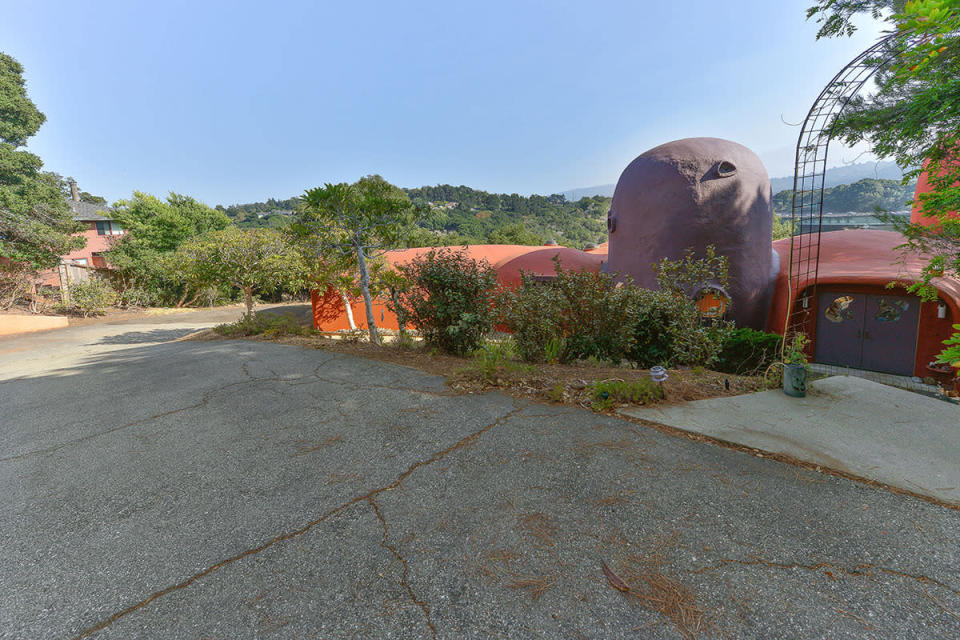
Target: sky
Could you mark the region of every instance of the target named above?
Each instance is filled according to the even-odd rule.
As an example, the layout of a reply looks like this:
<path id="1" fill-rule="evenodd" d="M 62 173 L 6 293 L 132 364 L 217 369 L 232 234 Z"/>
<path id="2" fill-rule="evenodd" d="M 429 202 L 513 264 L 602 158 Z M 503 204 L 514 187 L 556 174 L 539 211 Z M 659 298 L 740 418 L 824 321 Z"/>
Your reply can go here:
<path id="1" fill-rule="evenodd" d="M 816 25 L 804 19 L 809 0 L 469 1 L 264 2 L 0 0 L 0 49 L 24 65 L 28 93 L 48 119 L 27 147 L 43 159 L 46 169 L 77 178 L 82 189 L 115 201 L 137 190 L 164 196 L 169 191 L 191 195 L 211 205 L 290 197 L 327 182 L 353 181 L 373 172 L 402 187 L 450 183 L 496 192 L 545 194 L 615 181 L 631 159 L 650 148 L 678 138 L 709 136 L 735 140 L 758 153 L 772 178 L 792 174 L 798 126 L 821 89 L 842 66 L 875 41 L 884 25 L 866 19 L 855 37 L 815 41 Z M 833 145 L 829 167 L 871 158 Z"/>

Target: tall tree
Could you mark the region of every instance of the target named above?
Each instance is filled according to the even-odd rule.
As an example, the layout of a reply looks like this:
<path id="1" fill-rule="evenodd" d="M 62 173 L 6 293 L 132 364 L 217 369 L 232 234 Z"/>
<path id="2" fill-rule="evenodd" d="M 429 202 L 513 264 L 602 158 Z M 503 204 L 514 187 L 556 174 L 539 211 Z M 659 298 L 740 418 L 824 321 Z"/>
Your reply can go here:
<path id="1" fill-rule="evenodd" d="M 10 56 L 0 53 L 0 265 L 7 271 L 17 271 L 29 275 L 58 264 L 62 255 L 85 245 L 85 238 L 74 235 L 84 227 L 73 221 L 70 208 L 60 193 L 56 180 L 52 175 L 41 172 L 42 162 L 38 156 L 21 149 L 45 121 L 45 116 L 27 96 L 22 66 Z"/>
<path id="2" fill-rule="evenodd" d="M 306 191 L 295 223 L 300 234 L 314 234 L 324 242 L 329 249 L 342 255 L 349 253 L 355 256 L 360 288 L 365 302 L 367 324 L 371 341 L 379 346 L 380 342 L 373 312 L 368 262 L 371 258 L 394 246 L 416 213 L 416 209 L 404 192 L 377 175 L 362 177 L 357 183 L 328 184 Z"/>
<path id="3" fill-rule="evenodd" d="M 189 297 L 199 291 L 185 285 L 185 281 L 165 267 L 164 259 L 189 239 L 211 231 L 222 230 L 230 224 L 229 218 L 223 213 L 207 206 L 188 196 L 172 193 L 165 200 L 140 192 L 134 192 L 132 199 L 115 202 L 113 216 L 128 233 L 115 239 L 113 246 L 107 255 L 109 262 L 123 280 L 124 284 L 146 290 L 162 302 L 181 305 L 190 303 Z"/>

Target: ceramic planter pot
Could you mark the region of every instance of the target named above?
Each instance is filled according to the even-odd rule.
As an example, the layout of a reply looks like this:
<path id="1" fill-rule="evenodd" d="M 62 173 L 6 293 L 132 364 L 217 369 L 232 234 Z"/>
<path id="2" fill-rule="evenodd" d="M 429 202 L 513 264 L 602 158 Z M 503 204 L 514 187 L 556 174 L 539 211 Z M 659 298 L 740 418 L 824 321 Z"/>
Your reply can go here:
<path id="1" fill-rule="evenodd" d="M 802 364 L 785 364 L 783 378 L 783 390 L 785 394 L 794 397 L 806 397 L 806 367 Z"/>

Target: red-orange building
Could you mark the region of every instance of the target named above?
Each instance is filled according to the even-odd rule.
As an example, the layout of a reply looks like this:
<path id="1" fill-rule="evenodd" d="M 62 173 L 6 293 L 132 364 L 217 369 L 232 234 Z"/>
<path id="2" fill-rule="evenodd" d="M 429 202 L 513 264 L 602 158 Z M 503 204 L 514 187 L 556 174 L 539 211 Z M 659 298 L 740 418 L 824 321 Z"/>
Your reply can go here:
<path id="1" fill-rule="evenodd" d="M 118 224 L 107 215 L 107 208 L 102 205 L 84 202 L 79 199 L 75 183 L 72 183 L 73 195 L 68 202 L 73 213 L 73 220 L 85 224 L 86 228 L 80 233 L 86 240 L 86 245 L 63 256 L 61 260 L 63 264 L 90 268 L 105 268 L 107 264 L 103 254 L 110 249 L 112 239 L 125 233 Z M 42 284 L 49 286 L 60 286 L 60 271 L 55 268 L 43 272 Z"/>

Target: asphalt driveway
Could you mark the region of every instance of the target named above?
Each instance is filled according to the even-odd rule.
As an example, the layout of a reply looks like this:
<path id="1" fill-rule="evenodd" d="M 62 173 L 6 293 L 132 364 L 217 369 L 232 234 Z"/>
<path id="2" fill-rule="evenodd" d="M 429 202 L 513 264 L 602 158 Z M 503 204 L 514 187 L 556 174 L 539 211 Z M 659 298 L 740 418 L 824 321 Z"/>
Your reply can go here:
<path id="1" fill-rule="evenodd" d="M 174 339 L 219 320 L 200 313 L 88 326 L 0 342 L 0 544 L 0 638 L 692 638 L 960 638 L 960 512 L 723 448 L 672 437 L 628 422 L 571 408 L 523 403 L 499 394 L 452 396 L 441 379 L 407 368 L 298 347 L 243 341 L 195 342 Z M 629 594 L 612 588 L 601 571 L 602 560 L 631 585 Z"/>

